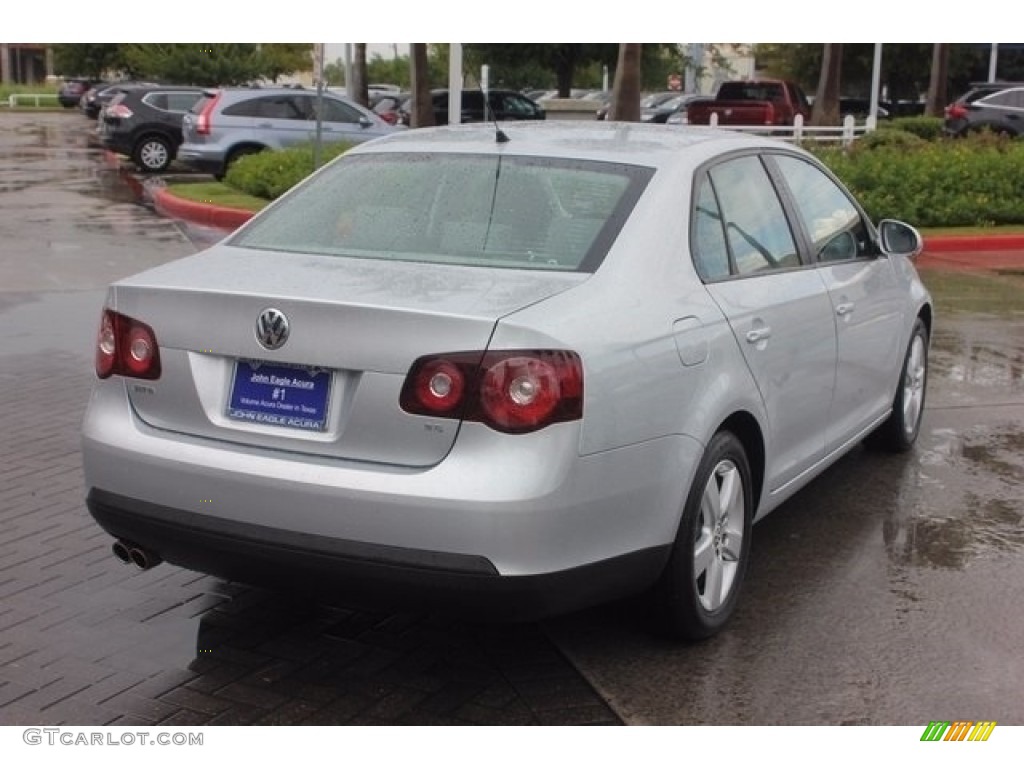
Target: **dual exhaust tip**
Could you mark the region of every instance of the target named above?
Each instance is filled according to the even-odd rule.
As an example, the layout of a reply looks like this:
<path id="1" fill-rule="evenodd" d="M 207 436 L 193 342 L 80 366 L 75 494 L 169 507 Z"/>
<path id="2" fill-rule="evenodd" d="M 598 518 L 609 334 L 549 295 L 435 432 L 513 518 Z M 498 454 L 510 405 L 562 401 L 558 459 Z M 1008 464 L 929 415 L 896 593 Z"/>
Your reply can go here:
<path id="1" fill-rule="evenodd" d="M 116 540 L 112 546 L 113 555 L 124 564 L 133 564 L 142 570 L 147 570 L 161 563 L 163 559 L 156 553 L 124 540 Z"/>

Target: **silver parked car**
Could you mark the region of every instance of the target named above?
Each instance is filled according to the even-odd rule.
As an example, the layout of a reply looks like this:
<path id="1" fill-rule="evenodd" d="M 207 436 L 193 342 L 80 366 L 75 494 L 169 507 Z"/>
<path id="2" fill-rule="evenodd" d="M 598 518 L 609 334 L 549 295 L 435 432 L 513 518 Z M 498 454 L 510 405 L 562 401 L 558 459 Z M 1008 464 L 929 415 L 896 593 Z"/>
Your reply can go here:
<path id="1" fill-rule="evenodd" d="M 356 147 L 279 200 L 224 242 L 204 252 L 114 283 L 102 313 L 96 352 L 97 382 L 83 424 L 83 452 L 89 511 L 116 540 L 115 554 L 144 568 L 163 560 L 230 579 L 340 591 L 363 603 L 435 605 L 511 618 L 537 617 L 651 589 L 663 623 L 677 636 L 700 639 L 719 631 L 735 608 L 748 557 L 753 525 L 863 439 L 904 451 L 916 440 L 923 412 L 932 306 L 909 258 L 922 248 L 915 229 L 891 220 L 874 227 L 848 192 L 808 153 L 780 142 L 722 131 L 623 124 L 537 122 L 494 127 L 489 124 L 410 131 Z"/>
<path id="2" fill-rule="evenodd" d="M 221 178 L 236 158 L 268 149 L 280 149 L 313 141 L 316 134 L 316 121 L 321 102 L 315 91 L 292 88 L 226 88 L 208 91 L 181 120 L 184 142 L 178 150 L 178 160 L 195 169 Z M 397 129 L 369 110 L 329 90 L 322 95 L 321 137 L 324 142 L 345 141 L 359 143 L 391 133 Z"/>

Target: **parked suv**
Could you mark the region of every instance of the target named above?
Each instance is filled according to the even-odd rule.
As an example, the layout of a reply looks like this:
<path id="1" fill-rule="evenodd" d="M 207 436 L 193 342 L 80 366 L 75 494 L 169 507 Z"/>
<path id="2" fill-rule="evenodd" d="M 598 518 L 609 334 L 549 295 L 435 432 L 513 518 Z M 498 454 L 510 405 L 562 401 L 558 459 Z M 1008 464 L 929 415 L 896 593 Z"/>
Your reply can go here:
<path id="1" fill-rule="evenodd" d="M 69 78 L 64 81 L 58 93 L 58 100 L 61 105 L 66 108 L 72 108 L 78 105 L 84 93 L 94 86 L 99 84 L 98 81 L 94 81 L 84 78 Z"/>
<path id="2" fill-rule="evenodd" d="M 118 93 L 100 114 L 97 127 L 100 142 L 105 148 L 129 157 L 143 172 L 160 172 L 165 170 L 174 159 L 182 140 L 182 118 L 195 103 L 202 98 L 204 92 L 201 87 L 175 86 L 130 86 Z"/>
<path id="3" fill-rule="evenodd" d="M 227 88 L 208 91 L 183 119 L 184 142 L 179 151 L 180 160 L 191 167 L 221 178 L 235 158 L 267 149 L 279 149 L 311 141 L 315 138 L 318 96 L 315 92 L 291 88 L 256 89 L 248 88 Z M 359 143 L 391 133 L 396 129 L 364 107 L 333 93 L 323 93 L 322 137 L 325 142 L 345 141 Z"/>
<path id="4" fill-rule="evenodd" d="M 970 132 L 989 129 L 994 132 L 1015 137 L 1024 134 L 1024 82 L 973 83 L 970 90 L 945 109 L 944 131 L 951 136 L 961 137 Z"/>
<path id="5" fill-rule="evenodd" d="M 485 114 L 483 95 L 481 90 L 463 90 L 461 100 L 461 123 L 475 123 L 493 120 L 501 121 L 524 120 L 542 120 L 546 117 L 544 109 L 536 102 L 525 95 L 514 91 L 493 89 L 488 92 L 489 114 Z M 431 98 L 435 125 L 448 125 L 449 95 L 448 89 L 436 89 L 431 91 Z M 407 126 L 411 124 L 411 98 L 401 108 L 400 123 Z"/>
<path id="6" fill-rule="evenodd" d="M 102 109 L 109 105 L 115 96 L 129 88 L 140 85 L 154 86 L 159 84 L 151 82 L 122 81 L 113 83 L 98 83 L 86 91 L 82 96 L 79 102 L 79 107 L 87 117 L 97 120 Z"/>

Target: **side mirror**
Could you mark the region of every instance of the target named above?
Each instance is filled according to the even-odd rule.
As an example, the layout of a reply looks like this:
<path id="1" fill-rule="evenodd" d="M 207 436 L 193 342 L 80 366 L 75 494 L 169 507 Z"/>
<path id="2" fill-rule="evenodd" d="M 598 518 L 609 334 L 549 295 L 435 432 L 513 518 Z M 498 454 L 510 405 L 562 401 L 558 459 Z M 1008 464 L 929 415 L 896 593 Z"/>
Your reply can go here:
<path id="1" fill-rule="evenodd" d="M 923 241 L 920 234 L 914 227 L 896 220 L 885 219 L 880 222 L 878 228 L 881 248 L 884 254 L 888 255 L 907 256 L 913 258 L 920 254 L 923 249 Z"/>
<path id="2" fill-rule="evenodd" d="M 359 119 L 358 123 L 363 129 L 368 128 L 374 125 L 374 123 L 371 119 L 364 115 L 361 115 Z"/>

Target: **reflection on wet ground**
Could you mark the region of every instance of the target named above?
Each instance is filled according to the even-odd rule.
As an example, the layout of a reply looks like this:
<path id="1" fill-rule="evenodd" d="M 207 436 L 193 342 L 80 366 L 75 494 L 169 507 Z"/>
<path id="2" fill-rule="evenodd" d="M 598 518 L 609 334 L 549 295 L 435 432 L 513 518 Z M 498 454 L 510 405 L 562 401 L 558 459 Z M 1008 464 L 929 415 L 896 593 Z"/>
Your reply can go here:
<path id="1" fill-rule="evenodd" d="M 965 315 L 956 317 L 956 323 L 940 322 L 932 338 L 930 375 L 939 387 L 939 392 L 928 396 L 941 398 L 941 405 L 964 405 L 1001 398 L 1011 401 L 1019 398 L 1024 392 L 1024 323 L 986 317 Z"/>
<path id="2" fill-rule="evenodd" d="M 28 117 L 11 113 L 0 119 L 0 235 L 9 258 L 0 261 L 0 289 L 13 292 L 63 290 L 69 288 L 101 288 L 115 279 L 196 251 L 211 239 L 192 241 L 190 232 L 174 221 L 155 216 L 149 207 L 148 185 L 164 183 L 160 178 L 141 178 L 108 161 L 104 153 L 89 143 L 93 122 L 78 114 L 39 113 Z"/>

